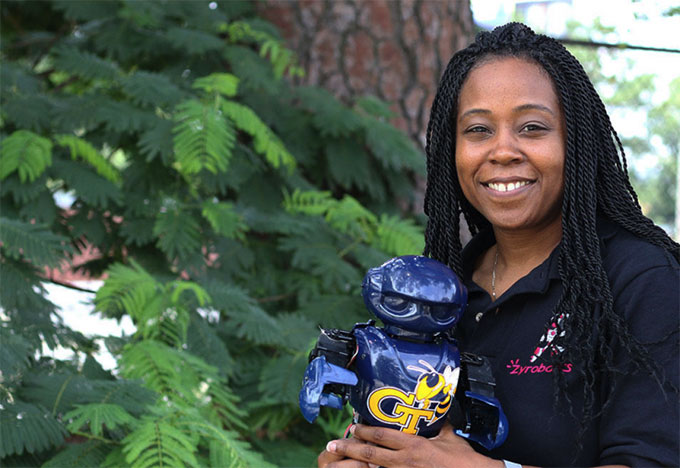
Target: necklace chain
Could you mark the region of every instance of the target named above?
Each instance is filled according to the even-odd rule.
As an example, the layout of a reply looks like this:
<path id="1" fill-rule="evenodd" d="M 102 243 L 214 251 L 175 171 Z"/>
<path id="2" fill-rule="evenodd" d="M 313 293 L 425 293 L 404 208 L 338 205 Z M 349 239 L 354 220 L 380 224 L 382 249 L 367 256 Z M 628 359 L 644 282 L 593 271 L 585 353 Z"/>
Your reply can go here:
<path id="1" fill-rule="evenodd" d="M 494 302 L 496 299 L 496 289 L 495 285 L 496 281 L 496 270 L 498 259 L 498 248 L 496 248 L 495 256 L 492 271 L 492 279 L 491 283 L 492 289 L 492 295 Z"/>

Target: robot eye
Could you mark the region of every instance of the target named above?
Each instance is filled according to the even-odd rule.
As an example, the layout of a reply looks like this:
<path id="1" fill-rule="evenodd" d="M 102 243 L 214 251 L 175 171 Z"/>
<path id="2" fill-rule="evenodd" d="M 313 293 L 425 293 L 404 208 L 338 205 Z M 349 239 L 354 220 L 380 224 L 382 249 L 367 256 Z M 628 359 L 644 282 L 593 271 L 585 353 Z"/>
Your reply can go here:
<path id="1" fill-rule="evenodd" d="M 445 321 L 449 319 L 453 314 L 452 307 L 447 305 L 434 305 L 430 307 L 430 313 L 433 318 L 438 321 Z"/>
<path id="2" fill-rule="evenodd" d="M 411 308 L 412 303 L 404 298 L 397 296 L 385 296 L 383 299 L 383 304 L 386 309 L 391 313 L 395 315 L 404 315 L 411 312 L 412 306 Z"/>

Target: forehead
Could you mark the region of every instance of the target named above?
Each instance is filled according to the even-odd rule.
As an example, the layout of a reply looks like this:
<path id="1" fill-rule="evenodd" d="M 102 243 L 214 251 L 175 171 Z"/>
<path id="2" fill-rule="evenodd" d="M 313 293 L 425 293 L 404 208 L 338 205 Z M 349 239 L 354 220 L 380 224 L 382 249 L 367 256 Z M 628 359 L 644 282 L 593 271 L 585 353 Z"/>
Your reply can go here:
<path id="1" fill-rule="evenodd" d="M 477 64 L 468 74 L 460 91 L 458 113 L 464 112 L 466 108 L 472 106 L 492 109 L 506 104 L 521 104 L 536 102 L 547 106 L 556 111 L 560 110 L 559 99 L 557 95 L 553 81 L 545 70 L 535 62 L 520 58 L 510 57 L 494 57 Z M 522 103 L 518 101 L 528 101 Z"/>

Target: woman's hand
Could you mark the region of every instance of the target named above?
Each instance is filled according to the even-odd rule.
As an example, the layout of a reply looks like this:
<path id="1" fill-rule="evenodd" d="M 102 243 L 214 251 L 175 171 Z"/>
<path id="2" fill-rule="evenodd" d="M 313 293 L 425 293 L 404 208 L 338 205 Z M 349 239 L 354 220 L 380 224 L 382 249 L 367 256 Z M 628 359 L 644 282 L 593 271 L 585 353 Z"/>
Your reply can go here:
<path id="1" fill-rule="evenodd" d="M 326 449 L 318 458 L 318 466 L 328 468 L 354 468 L 370 466 L 374 467 L 381 466 L 388 468 L 441 467 L 478 468 L 503 468 L 503 462 L 488 458 L 474 451 L 466 440 L 454 434 L 450 425 L 446 424 L 437 436 L 429 439 L 409 434 L 393 429 L 356 425 L 350 429 L 355 439 L 342 439 L 329 442 Z"/>

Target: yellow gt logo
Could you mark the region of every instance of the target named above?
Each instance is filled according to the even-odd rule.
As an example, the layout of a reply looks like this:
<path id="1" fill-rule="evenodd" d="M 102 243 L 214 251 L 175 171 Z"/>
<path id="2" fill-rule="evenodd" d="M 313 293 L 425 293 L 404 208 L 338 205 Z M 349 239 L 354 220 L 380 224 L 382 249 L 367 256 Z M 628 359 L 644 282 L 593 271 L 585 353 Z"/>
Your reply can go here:
<path id="1" fill-rule="evenodd" d="M 435 371 L 430 364 L 422 360 L 418 362 L 426 366 L 428 370 L 409 365 L 408 369 L 422 371 L 421 376 L 413 392 L 406 393 L 399 389 L 392 387 L 385 387 L 374 390 L 368 397 L 368 408 L 373 417 L 388 424 L 400 426 L 401 431 L 413 434 L 418 434 L 418 424 L 423 420 L 428 421 L 427 426 L 431 425 L 445 415 L 449 408 L 456 390 L 460 368 L 451 369 L 448 365 L 443 374 Z M 433 406 L 431 400 L 439 395 L 445 395 L 442 401 L 435 401 Z M 392 402 L 392 410 L 388 410 Z"/>

